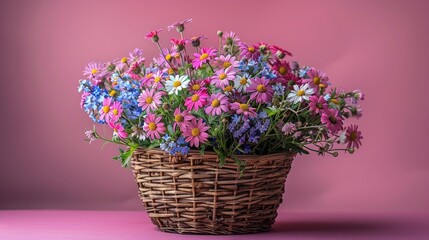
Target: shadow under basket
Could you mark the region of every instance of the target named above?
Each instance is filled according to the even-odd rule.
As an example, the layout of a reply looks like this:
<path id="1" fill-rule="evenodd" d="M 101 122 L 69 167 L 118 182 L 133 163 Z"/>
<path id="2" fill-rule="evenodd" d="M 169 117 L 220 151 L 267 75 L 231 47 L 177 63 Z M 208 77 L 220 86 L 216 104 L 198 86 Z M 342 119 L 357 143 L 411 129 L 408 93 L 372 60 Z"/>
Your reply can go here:
<path id="1" fill-rule="evenodd" d="M 179 157 L 173 157 L 159 149 L 144 149 L 140 148 L 133 153 L 132 166 L 139 191 L 139 195 L 148 214 L 154 224 L 162 231 L 192 234 L 234 234 L 263 232 L 271 229 L 277 215 L 277 210 L 282 201 L 285 180 L 291 168 L 291 164 L 295 156 L 295 153 L 281 153 L 266 155 L 243 155 L 238 158 L 247 163 L 242 177 L 233 159 L 227 159 L 224 166 L 220 169 L 217 155 L 213 152 L 206 152 L 202 155 L 197 151 L 190 151 L 188 155 Z"/>

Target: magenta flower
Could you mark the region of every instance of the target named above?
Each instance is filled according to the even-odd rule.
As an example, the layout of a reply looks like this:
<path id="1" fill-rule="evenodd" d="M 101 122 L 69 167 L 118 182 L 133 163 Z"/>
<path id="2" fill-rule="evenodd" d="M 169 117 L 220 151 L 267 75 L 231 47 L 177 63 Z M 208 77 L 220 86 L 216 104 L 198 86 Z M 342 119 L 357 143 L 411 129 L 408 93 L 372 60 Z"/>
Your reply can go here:
<path id="1" fill-rule="evenodd" d="M 202 48 L 200 52 L 201 53 L 194 53 L 195 58 L 192 62 L 193 66 L 195 69 L 199 69 L 202 65 L 202 64 L 207 63 L 214 57 L 216 56 L 217 50 L 216 50 L 212 48 Z"/>
<path id="2" fill-rule="evenodd" d="M 163 92 L 156 92 L 155 94 L 155 89 L 149 89 L 151 90 L 146 89 L 144 90 L 143 90 L 138 99 L 138 106 L 142 107 L 142 109 L 143 111 L 147 109 L 147 111 L 155 111 L 161 103 L 161 97 L 163 96 Z"/>
<path id="3" fill-rule="evenodd" d="M 112 110 L 109 113 L 110 122 L 117 122 L 121 116 L 123 109 L 121 103 L 117 101 L 114 101 L 110 108 Z"/>
<path id="4" fill-rule="evenodd" d="M 307 72 L 308 79 L 304 79 L 303 82 L 303 83 L 307 83 L 317 91 L 319 88 L 320 84 L 326 85 L 327 87 L 329 78 L 328 79 L 327 74 L 320 70 L 316 70 L 315 68 L 310 68 Z"/>
<path id="5" fill-rule="evenodd" d="M 327 102 L 322 95 L 318 97 L 316 96 L 310 96 L 309 99 L 309 109 L 316 114 L 322 113 L 322 112 L 326 111 L 328 107 L 328 103 Z"/>
<path id="6" fill-rule="evenodd" d="M 206 91 L 201 90 L 188 97 L 185 101 L 185 106 L 190 110 L 194 110 L 198 111 L 199 108 L 204 106 L 207 102 L 207 99 L 209 96 Z"/>
<path id="7" fill-rule="evenodd" d="M 144 60 L 141 61 L 135 62 L 131 65 L 131 66 L 126 72 L 132 79 L 137 80 L 141 79 L 142 77 L 142 66 L 144 62 Z"/>
<path id="8" fill-rule="evenodd" d="M 174 47 L 170 49 L 166 48 L 163 49 L 159 59 L 160 66 L 163 66 L 167 64 L 167 67 L 169 63 L 173 65 L 174 65 L 177 63 L 177 59 L 181 58 L 180 57 L 180 54 Z"/>
<path id="9" fill-rule="evenodd" d="M 291 68 L 288 62 L 284 60 L 278 60 L 274 61 L 272 68 L 274 70 L 278 73 L 278 75 L 282 76 L 284 78 L 291 72 Z"/>
<path id="10" fill-rule="evenodd" d="M 249 104 L 245 103 L 241 103 L 235 102 L 231 104 L 231 108 L 232 110 L 236 110 L 236 113 L 244 116 L 245 120 L 246 119 L 249 117 L 253 117 L 257 116 L 256 112 L 255 111 L 256 109 L 249 106 Z"/>
<path id="11" fill-rule="evenodd" d="M 179 21 L 167 27 L 168 31 L 173 30 L 171 29 L 175 29 L 179 32 L 183 32 L 184 30 L 184 25 L 188 23 L 192 22 L 192 18 L 188 18 L 190 19 L 186 19 L 182 21 Z"/>
<path id="12" fill-rule="evenodd" d="M 129 52 L 129 56 L 131 60 L 132 61 L 136 62 L 143 61 L 146 59 L 143 56 L 143 51 L 140 49 L 136 48 L 131 52 Z"/>
<path id="13" fill-rule="evenodd" d="M 339 117 L 339 111 L 334 109 L 328 109 L 322 113 L 321 120 L 322 124 L 326 125 L 326 126 L 331 133 L 334 134 L 343 129 L 342 123 L 343 125 L 343 119 L 340 115 Z"/>
<path id="14" fill-rule="evenodd" d="M 106 120 L 104 121 L 109 122 L 110 116 L 110 114 L 109 116 L 111 110 L 112 102 L 113 99 L 109 97 L 110 98 L 105 98 L 103 101 L 103 105 L 99 112 L 100 116 L 100 120 Z"/>
<path id="15" fill-rule="evenodd" d="M 221 93 L 212 94 L 209 100 L 208 105 L 205 109 L 205 112 L 208 114 L 213 116 L 222 114 L 222 112 L 227 112 L 228 110 L 229 101 L 227 97 Z"/>
<path id="16" fill-rule="evenodd" d="M 204 91 L 206 91 L 209 84 L 210 84 L 210 80 L 208 79 L 203 80 L 201 79 L 195 79 L 189 82 L 188 89 L 191 93 L 195 93 L 201 90 Z"/>
<path id="17" fill-rule="evenodd" d="M 190 146 L 194 146 L 198 148 L 200 144 L 200 143 L 204 143 L 207 141 L 208 137 L 207 130 L 210 128 L 203 121 L 202 119 L 198 119 L 194 118 L 187 124 L 184 132 L 183 133 L 184 138 L 185 137 L 186 141 L 190 143 Z"/>
<path id="18" fill-rule="evenodd" d="M 257 99 L 256 100 L 257 103 L 261 103 L 270 102 L 272 99 L 274 91 L 273 92 L 272 86 L 268 84 L 270 80 L 264 77 L 260 78 L 256 78 L 251 80 L 251 84 L 250 85 L 247 89 L 246 91 L 250 93 L 251 93 L 250 97 L 250 101 L 251 100 Z"/>
<path id="19" fill-rule="evenodd" d="M 148 33 L 145 37 L 147 40 L 152 40 L 154 42 L 158 42 L 159 38 L 158 34 L 163 30 L 161 29 L 157 30 L 156 30 Z"/>
<path id="20" fill-rule="evenodd" d="M 175 109 L 174 113 L 174 117 L 173 130 L 175 131 L 177 126 L 183 133 L 186 122 L 188 122 L 195 118 L 195 117 L 190 114 L 189 115 L 189 110 L 180 111 L 180 109 L 179 107 Z"/>
<path id="21" fill-rule="evenodd" d="M 189 41 L 188 39 L 171 39 L 171 44 L 172 42 L 175 48 L 178 52 L 182 51 L 185 47 L 186 44 L 190 42 Z"/>
<path id="22" fill-rule="evenodd" d="M 148 114 L 144 121 L 145 123 L 143 127 L 143 128 L 146 132 L 148 138 L 152 140 L 161 138 L 160 134 L 164 134 L 166 129 L 165 130 L 164 124 L 165 123 L 161 122 L 162 118 L 161 116 L 158 117 L 154 114 Z"/>
<path id="23" fill-rule="evenodd" d="M 114 135 L 118 136 L 122 139 L 127 138 L 128 135 L 121 123 L 117 122 L 118 123 L 112 122 L 108 122 L 109 127 L 111 127 L 114 131 Z"/>
<path id="24" fill-rule="evenodd" d="M 222 55 L 218 57 L 215 58 L 216 62 L 216 66 L 222 67 L 222 68 L 226 69 L 230 67 L 235 68 L 237 68 L 239 65 L 239 61 L 237 61 L 235 56 L 232 56 L 228 54 L 227 56 Z"/>
<path id="25" fill-rule="evenodd" d="M 259 58 L 260 52 L 253 46 L 249 46 L 245 43 L 243 42 L 241 42 L 237 45 L 239 45 L 239 50 L 241 51 L 240 56 L 245 58 L 250 59 L 256 60 Z"/>
<path id="26" fill-rule="evenodd" d="M 274 45 L 269 47 L 272 54 L 277 56 L 279 59 L 283 59 L 286 56 L 292 56 L 292 54 L 288 51 L 287 51 L 280 47 L 276 46 L 275 47 Z"/>
<path id="27" fill-rule="evenodd" d="M 241 40 L 240 39 L 238 35 L 234 32 L 230 31 L 232 32 L 228 32 L 223 35 L 224 40 L 227 45 L 233 45 L 237 43 L 237 42 Z"/>
<path id="28" fill-rule="evenodd" d="M 230 81 L 234 81 L 236 72 L 233 69 L 232 71 L 232 67 L 228 67 L 227 69 L 221 69 L 215 72 L 211 79 L 213 84 L 217 87 L 219 88 L 223 88 L 229 85 L 230 85 Z"/>
<path id="29" fill-rule="evenodd" d="M 350 147 L 358 149 L 362 144 L 360 140 L 364 138 L 361 136 L 361 132 L 357 130 L 358 128 L 358 126 L 356 125 L 352 125 L 346 128 L 346 143 L 348 143 L 347 148 L 351 148 Z"/>

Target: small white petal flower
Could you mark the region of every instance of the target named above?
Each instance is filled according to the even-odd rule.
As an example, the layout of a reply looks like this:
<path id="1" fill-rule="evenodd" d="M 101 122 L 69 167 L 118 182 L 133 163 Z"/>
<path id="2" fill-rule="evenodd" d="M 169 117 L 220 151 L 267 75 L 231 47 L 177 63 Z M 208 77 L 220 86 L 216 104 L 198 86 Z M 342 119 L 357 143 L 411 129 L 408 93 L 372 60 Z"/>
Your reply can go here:
<path id="1" fill-rule="evenodd" d="M 304 100 L 308 101 L 310 96 L 313 94 L 314 94 L 314 89 L 309 87 L 309 84 L 307 83 L 305 84 L 300 86 L 296 85 L 293 86 L 294 90 L 293 90 L 288 94 L 287 99 L 291 102 L 296 103 L 301 102 Z"/>
<path id="2" fill-rule="evenodd" d="M 180 76 L 178 75 L 174 76 L 170 75 L 169 80 L 165 83 L 165 87 L 169 95 L 170 94 L 175 94 L 177 95 L 180 90 L 187 88 L 188 84 L 189 84 L 190 80 L 187 75 Z"/>

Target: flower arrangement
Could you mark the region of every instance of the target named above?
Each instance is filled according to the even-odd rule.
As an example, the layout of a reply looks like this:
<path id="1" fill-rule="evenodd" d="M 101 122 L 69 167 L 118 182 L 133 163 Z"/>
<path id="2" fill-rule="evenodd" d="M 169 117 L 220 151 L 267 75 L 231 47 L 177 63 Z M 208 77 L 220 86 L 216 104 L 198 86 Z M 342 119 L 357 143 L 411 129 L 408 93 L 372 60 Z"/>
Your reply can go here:
<path id="1" fill-rule="evenodd" d="M 84 71 L 85 78 L 79 82 L 78 92 L 82 93 L 81 106 L 97 124 L 107 124 L 113 131 L 113 137 L 108 139 L 102 136 L 94 129 L 85 133 L 90 142 L 99 139 L 127 146 L 115 159 L 121 160 L 124 166 L 128 164 L 134 150 L 140 147 L 147 148 L 159 148 L 174 156 L 185 155 L 192 149 L 201 151 L 214 151 L 219 157 L 221 166 L 226 158 L 234 159 L 239 166 L 244 165 L 240 160 L 240 155 L 256 154 L 260 155 L 288 151 L 304 154 L 314 151 L 321 155 L 328 154 L 337 156 L 339 151 L 351 153 L 361 146 L 362 135 L 357 125 L 344 126 L 344 121 L 350 117 L 361 118 L 362 112 L 359 101 L 365 99 L 361 90 L 345 91 L 333 87 L 326 73 L 313 67 L 301 66 L 296 62 L 288 60 L 292 54 L 280 47 L 262 42 L 250 45 L 242 41 L 235 32 L 217 32 L 219 47 L 215 48 L 202 46 L 204 35 L 188 39 L 184 37 L 185 25 L 191 22 L 191 18 L 168 26 L 168 30 L 178 30 L 179 39 L 171 38 L 172 47 L 162 48 L 159 42 L 162 29 L 148 33 L 145 38 L 152 41 L 160 49 L 160 55 L 147 64 L 141 49 L 136 49 L 127 56 L 104 64 L 94 62 L 87 65 Z"/>

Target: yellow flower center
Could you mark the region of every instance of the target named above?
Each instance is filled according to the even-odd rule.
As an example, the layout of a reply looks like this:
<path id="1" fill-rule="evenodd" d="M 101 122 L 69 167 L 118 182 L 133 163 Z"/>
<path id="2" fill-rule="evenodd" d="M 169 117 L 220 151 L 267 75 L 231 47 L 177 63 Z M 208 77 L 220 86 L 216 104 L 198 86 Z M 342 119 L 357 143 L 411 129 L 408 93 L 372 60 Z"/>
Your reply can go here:
<path id="1" fill-rule="evenodd" d="M 176 116 L 175 114 L 175 121 L 178 122 L 183 122 L 184 118 L 181 114 L 177 114 Z"/>
<path id="2" fill-rule="evenodd" d="M 194 94 L 191 99 L 193 102 L 197 102 L 199 99 L 199 95 L 198 94 Z"/>
<path id="3" fill-rule="evenodd" d="M 223 66 L 225 69 L 231 66 L 232 64 L 229 62 L 225 62 L 224 61 Z"/>
<path id="4" fill-rule="evenodd" d="M 335 104 L 338 104 L 340 102 L 338 100 L 333 98 L 334 99 L 332 99 L 329 101 Z"/>
<path id="5" fill-rule="evenodd" d="M 156 83 L 160 82 L 161 78 L 161 77 L 158 76 L 154 78 L 154 80 Z"/>
<path id="6" fill-rule="evenodd" d="M 118 109 L 114 109 L 113 112 L 114 115 L 118 115 L 119 112 Z"/>
<path id="7" fill-rule="evenodd" d="M 170 75 L 174 73 L 174 71 L 171 67 L 170 69 L 169 67 L 168 72 Z"/>
<path id="8" fill-rule="evenodd" d="M 151 97 L 147 97 L 145 101 L 147 104 L 151 104 L 153 102 L 153 98 Z"/>
<path id="9" fill-rule="evenodd" d="M 182 82 L 178 80 L 173 82 L 173 86 L 176 88 L 182 85 Z"/>
<path id="10" fill-rule="evenodd" d="M 267 90 L 265 86 L 266 85 L 260 84 L 259 84 L 256 89 L 257 91 L 261 93 L 265 93 Z"/>
<path id="11" fill-rule="evenodd" d="M 202 87 L 198 84 L 194 84 L 192 87 L 192 90 L 196 91 L 200 89 Z"/>
<path id="12" fill-rule="evenodd" d="M 200 135 L 200 130 L 197 128 L 193 128 L 191 132 L 192 136 L 194 136 L 195 137 Z"/>
<path id="13" fill-rule="evenodd" d="M 206 53 L 203 53 L 200 57 L 199 59 L 202 61 L 209 57 L 210 56 Z"/>
<path id="14" fill-rule="evenodd" d="M 282 66 L 282 67 L 279 68 L 279 73 L 283 75 L 285 74 L 287 70 L 286 69 L 286 68 Z"/>
<path id="15" fill-rule="evenodd" d="M 127 63 L 128 62 L 128 58 L 127 57 L 123 57 L 121 60 L 122 63 Z"/>
<path id="16" fill-rule="evenodd" d="M 220 105 L 220 101 L 217 99 L 216 99 L 212 101 L 211 106 L 214 107 L 219 107 Z"/>
<path id="17" fill-rule="evenodd" d="M 98 70 L 94 68 L 94 69 L 91 70 L 92 75 L 93 74 L 95 74 L 99 71 Z"/>
<path id="18" fill-rule="evenodd" d="M 113 87 L 117 85 L 118 83 L 115 81 L 113 81 L 112 84 Z"/>
<path id="19" fill-rule="evenodd" d="M 297 96 L 301 96 L 305 95 L 305 91 L 301 89 L 297 92 Z"/>
<path id="20" fill-rule="evenodd" d="M 116 91 L 115 90 L 111 90 L 109 94 L 109 95 L 113 97 L 116 93 Z"/>
<path id="21" fill-rule="evenodd" d="M 225 92 L 231 92 L 233 90 L 233 86 L 226 86 L 224 89 Z"/>
<path id="22" fill-rule="evenodd" d="M 227 76 L 227 74 L 223 73 L 219 75 L 219 79 L 222 80 L 224 80 Z"/>
<path id="23" fill-rule="evenodd" d="M 242 78 L 240 81 L 240 84 L 244 86 L 245 85 L 247 84 L 247 79 L 246 78 Z"/>
<path id="24" fill-rule="evenodd" d="M 319 84 L 320 89 L 321 88 L 325 88 L 327 86 L 324 84 Z"/>
<path id="25" fill-rule="evenodd" d="M 153 74 L 154 73 L 148 73 L 145 78 L 151 78 Z"/>
<path id="26" fill-rule="evenodd" d="M 166 60 L 169 61 L 170 61 L 172 57 L 171 54 L 167 54 L 165 57 Z"/>
<path id="27" fill-rule="evenodd" d="M 320 83 L 320 78 L 317 76 L 313 78 L 313 82 L 314 84 L 319 85 Z"/>
<path id="28" fill-rule="evenodd" d="M 252 47 L 248 47 L 248 51 L 252 53 L 256 52 L 254 51 L 256 50 Z"/>
<path id="29" fill-rule="evenodd" d="M 240 109 L 244 111 L 248 111 L 249 108 L 248 104 L 240 104 Z"/>
<path id="30" fill-rule="evenodd" d="M 108 113 L 110 110 L 110 106 L 104 106 L 102 110 L 103 110 L 104 113 Z"/>
<path id="31" fill-rule="evenodd" d="M 153 131 L 157 129 L 157 127 L 155 123 L 154 122 L 150 122 L 148 125 L 149 130 Z"/>
<path id="32" fill-rule="evenodd" d="M 180 58 L 180 53 L 179 55 L 178 53 L 173 56 L 176 58 Z"/>

